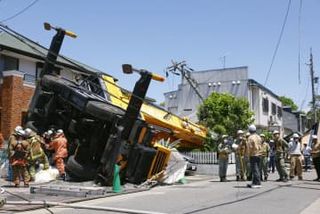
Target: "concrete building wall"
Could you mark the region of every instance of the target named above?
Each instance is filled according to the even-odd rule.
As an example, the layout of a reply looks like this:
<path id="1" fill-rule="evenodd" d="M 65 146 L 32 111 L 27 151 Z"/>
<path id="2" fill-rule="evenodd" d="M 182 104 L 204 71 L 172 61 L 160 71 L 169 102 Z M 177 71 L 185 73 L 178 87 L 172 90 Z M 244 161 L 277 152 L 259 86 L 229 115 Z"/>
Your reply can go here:
<path id="1" fill-rule="evenodd" d="M 280 100 L 272 94 L 260 87 L 256 86 L 251 86 L 250 89 L 252 96 L 252 97 L 248 99 L 251 104 L 251 109 L 255 114 L 255 124 L 263 128 L 266 128 L 270 126 L 278 126 L 282 127 L 282 104 Z M 264 100 L 267 100 L 267 109 L 264 109 L 263 104 Z M 275 107 L 275 112 L 274 110 Z"/>
<path id="2" fill-rule="evenodd" d="M 36 63 L 33 61 L 28 60 L 23 58 L 19 58 L 19 71 L 20 71 L 26 74 L 30 75 L 35 76 L 36 72 Z"/>
<path id="3" fill-rule="evenodd" d="M 287 135 L 293 132 L 296 132 L 301 130 L 298 130 L 299 125 L 298 122 L 299 122 L 296 115 L 290 112 L 284 111 L 283 110 L 283 114 L 284 122 L 283 124 L 284 128 L 284 135 Z"/>
<path id="4" fill-rule="evenodd" d="M 204 99 L 211 95 L 210 94 L 214 92 L 223 93 L 230 93 L 237 97 L 248 97 L 248 72 L 247 67 L 239 67 L 237 68 L 209 70 L 196 72 L 191 72 L 191 77 L 197 81 L 198 85 L 197 89 Z M 193 121 L 197 121 L 196 113 L 198 108 L 202 101 L 196 93 L 195 91 L 185 79 L 182 79 L 182 83 L 178 86 L 178 90 L 165 93 L 165 108 L 169 111 L 180 116 L 185 116 L 189 117 Z"/>
<path id="5" fill-rule="evenodd" d="M 253 80 L 248 79 L 248 67 L 236 67 L 238 68 L 233 68 L 210 70 L 196 72 L 192 72 L 191 76 L 198 84 L 197 89 L 203 98 L 207 98 L 212 92 L 225 93 L 229 93 L 237 97 L 245 97 L 249 102 L 250 108 L 255 114 L 255 124 L 262 128 L 266 128 L 271 125 L 282 125 L 282 119 L 281 112 L 278 114 L 281 110 L 282 104 L 276 95 L 262 85 Z M 193 121 L 197 121 L 196 113 L 201 101 L 194 90 L 184 78 L 178 88 L 178 90 L 165 93 L 165 107 L 167 110 L 180 116 L 187 116 Z M 268 99 L 268 111 L 263 111 L 263 100 L 264 98 Z M 272 107 L 273 103 L 276 107 L 276 111 L 272 113 Z"/>

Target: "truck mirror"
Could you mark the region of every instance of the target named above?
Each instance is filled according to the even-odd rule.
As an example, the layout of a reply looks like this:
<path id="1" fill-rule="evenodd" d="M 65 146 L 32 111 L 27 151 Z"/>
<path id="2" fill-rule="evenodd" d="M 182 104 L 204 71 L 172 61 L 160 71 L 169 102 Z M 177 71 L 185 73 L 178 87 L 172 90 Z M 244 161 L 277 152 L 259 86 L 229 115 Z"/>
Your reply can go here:
<path id="1" fill-rule="evenodd" d="M 132 74 L 133 72 L 133 70 L 132 65 L 128 64 L 123 64 L 122 67 L 123 73 L 128 74 Z"/>

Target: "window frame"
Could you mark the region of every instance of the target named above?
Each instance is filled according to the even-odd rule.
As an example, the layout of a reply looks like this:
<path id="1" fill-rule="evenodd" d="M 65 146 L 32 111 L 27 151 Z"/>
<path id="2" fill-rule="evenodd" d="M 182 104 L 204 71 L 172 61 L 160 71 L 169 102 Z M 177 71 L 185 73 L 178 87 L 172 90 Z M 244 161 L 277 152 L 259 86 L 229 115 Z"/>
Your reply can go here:
<path id="1" fill-rule="evenodd" d="M 263 113 L 269 113 L 269 101 L 268 97 L 263 97 L 262 100 L 262 109 Z"/>

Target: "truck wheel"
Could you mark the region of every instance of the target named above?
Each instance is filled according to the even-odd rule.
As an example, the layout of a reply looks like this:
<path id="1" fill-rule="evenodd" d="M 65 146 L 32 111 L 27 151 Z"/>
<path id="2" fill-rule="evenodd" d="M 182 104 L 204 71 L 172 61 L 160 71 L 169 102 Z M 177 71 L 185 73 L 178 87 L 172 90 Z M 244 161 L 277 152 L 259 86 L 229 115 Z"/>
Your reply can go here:
<path id="1" fill-rule="evenodd" d="M 86 110 L 85 108 L 86 113 L 87 113 L 93 116 L 106 121 L 112 121 L 114 120 L 116 116 L 123 116 L 125 112 L 124 110 L 120 108 L 110 104 L 102 102 L 96 101 L 89 101 L 86 106 Z"/>
<path id="2" fill-rule="evenodd" d="M 78 178 L 85 180 L 92 180 L 95 178 L 96 174 L 96 170 L 94 170 L 96 167 L 91 166 L 87 164 L 85 165 L 81 164 L 75 160 L 75 156 L 73 155 L 69 157 L 69 158 L 66 165 L 67 170 L 71 172 L 71 174 L 77 177 Z"/>

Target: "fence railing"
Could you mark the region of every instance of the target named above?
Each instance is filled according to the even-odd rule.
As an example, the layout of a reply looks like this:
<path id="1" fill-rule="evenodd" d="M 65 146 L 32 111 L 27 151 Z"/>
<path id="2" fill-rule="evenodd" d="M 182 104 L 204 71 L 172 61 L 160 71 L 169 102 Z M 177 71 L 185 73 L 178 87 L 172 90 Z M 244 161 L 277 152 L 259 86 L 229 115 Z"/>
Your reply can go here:
<path id="1" fill-rule="evenodd" d="M 218 157 L 217 152 L 184 152 L 182 153 L 188 156 L 193 158 L 196 164 L 217 164 L 218 162 Z M 229 154 L 229 163 L 231 164 L 235 163 L 235 158 L 234 153 L 230 153 L 232 154 Z"/>
<path id="2" fill-rule="evenodd" d="M 35 76 L 30 74 L 24 73 L 23 80 L 28 83 L 35 84 L 36 80 L 36 77 Z"/>

